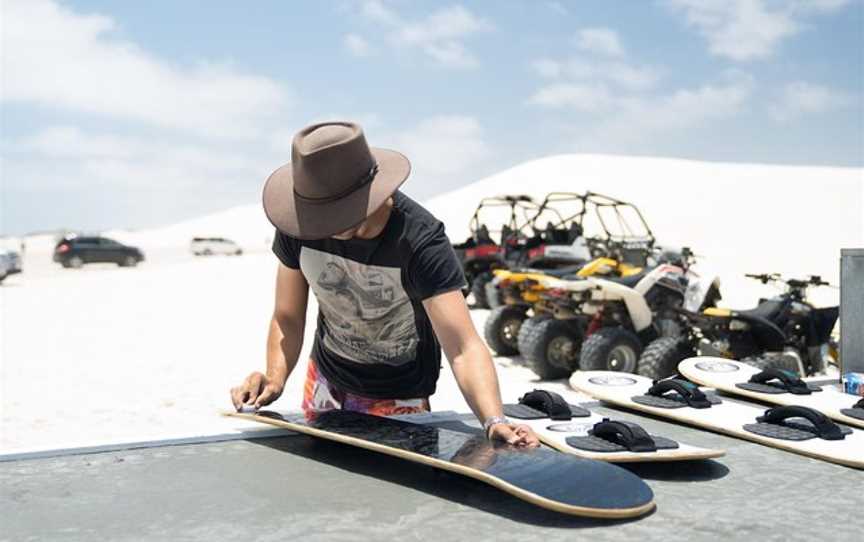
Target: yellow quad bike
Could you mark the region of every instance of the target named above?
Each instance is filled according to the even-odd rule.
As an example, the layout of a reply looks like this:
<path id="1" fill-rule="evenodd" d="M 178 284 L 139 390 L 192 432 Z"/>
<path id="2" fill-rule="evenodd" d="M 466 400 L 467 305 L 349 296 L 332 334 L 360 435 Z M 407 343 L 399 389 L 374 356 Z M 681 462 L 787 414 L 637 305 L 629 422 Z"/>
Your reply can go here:
<path id="1" fill-rule="evenodd" d="M 552 317 L 552 309 L 543 294 L 553 288 L 561 288 L 568 280 L 576 280 L 594 276 L 609 277 L 626 277 L 640 273 L 643 268 L 611 258 L 602 257 L 597 258 L 578 268 L 567 268 L 552 270 L 494 270 L 494 279 L 489 283 L 495 286 L 494 292 L 500 304 L 490 312 L 485 324 L 484 334 L 489 347 L 499 355 L 514 355 L 519 353 L 518 340 L 520 333 L 527 333 L 530 327 Z"/>

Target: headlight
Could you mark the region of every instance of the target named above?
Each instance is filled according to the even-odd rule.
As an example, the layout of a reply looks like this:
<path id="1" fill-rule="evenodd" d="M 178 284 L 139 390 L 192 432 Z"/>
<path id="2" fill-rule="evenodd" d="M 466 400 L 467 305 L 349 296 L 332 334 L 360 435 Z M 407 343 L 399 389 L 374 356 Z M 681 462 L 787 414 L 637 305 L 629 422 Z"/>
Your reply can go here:
<path id="1" fill-rule="evenodd" d="M 750 329 L 750 325 L 746 322 L 741 320 L 734 319 L 729 322 L 729 329 L 732 331 L 744 331 Z"/>

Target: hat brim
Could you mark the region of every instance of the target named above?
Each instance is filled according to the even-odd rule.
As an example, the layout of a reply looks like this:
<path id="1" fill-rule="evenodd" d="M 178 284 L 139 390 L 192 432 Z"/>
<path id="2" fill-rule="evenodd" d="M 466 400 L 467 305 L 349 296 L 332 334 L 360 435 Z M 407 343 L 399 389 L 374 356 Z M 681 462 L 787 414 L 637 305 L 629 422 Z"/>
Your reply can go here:
<path id="1" fill-rule="evenodd" d="M 380 148 L 369 148 L 379 167 L 374 179 L 368 184 L 338 200 L 312 203 L 295 197 L 293 176 L 291 164 L 285 164 L 272 173 L 265 185 L 263 192 L 263 206 L 268 220 L 281 232 L 294 238 L 306 240 L 323 239 L 357 226 L 378 209 L 401 185 L 408 178 L 411 168 L 409 160 L 399 152 Z"/>

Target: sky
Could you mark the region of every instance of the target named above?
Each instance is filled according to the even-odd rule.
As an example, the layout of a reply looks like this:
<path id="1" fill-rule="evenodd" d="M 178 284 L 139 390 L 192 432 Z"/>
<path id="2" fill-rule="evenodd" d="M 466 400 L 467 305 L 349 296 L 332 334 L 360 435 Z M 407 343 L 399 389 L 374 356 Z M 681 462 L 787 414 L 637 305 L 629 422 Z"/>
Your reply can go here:
<path id="1" fill-rule="evenodd" d="M 864 0 L 534 0 L 476 1 L 340 0 L 313 2 L 188 0 L 112 1 L 0 0 L 2 83 L 0 95 L 0 235 L 60 229 L 147 228 L 255 202 L 269 173 L 289 160 L 292 134 L 310 123 L 336 119 L 360 122 L 371 145 L 398 149 L 410 158 L 414 168 L 404 191 L 418 200 L 451 190 L 527 160 L 565 152 L 677 157 L 698 160 L 862 167 L 864 159 Z"/>

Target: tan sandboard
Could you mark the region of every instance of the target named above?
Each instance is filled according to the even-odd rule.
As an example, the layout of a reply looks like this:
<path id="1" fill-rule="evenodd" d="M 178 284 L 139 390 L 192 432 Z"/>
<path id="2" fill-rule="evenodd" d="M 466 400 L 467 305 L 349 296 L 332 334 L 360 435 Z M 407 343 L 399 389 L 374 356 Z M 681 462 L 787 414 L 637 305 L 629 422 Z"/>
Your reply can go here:
<path id="1" fill-rule="evenodd" d="M 864 420 L 845 415 L 840 411 L 851 408 L 861 398 L 840 391 L 829 386 L 822 386 L 820 391 L 815 391 L 806 396 L 789 393 L 765 393 L 740 388 L 736 385 L 746 383 L 761 370 L 750 365 L 730 359 L 713 357 L 695 357 L 683 360 L 678 367 L 679 372 L 693 382 L 731 394 L 768 403 L 782 405 L 798 405 L 810 407 L 821 412 L 830 418 L 848 425 L 864 428 Z"/>
<path id="2" fill-rule="evenodd" d="M 662 408 L 637 403 L 632 398 L 644 396 L 652 385 L 652 380 L 641 376 L 627 373 L 603 371 L 578 371 L 571 376 L 569 381 L 572 388 L 607 403 L 736 437 L 779 449 L 830 462 L 864 470 L 864 431 L 851 428 L 843 440 L 824 440 L 817 438 L 801 441 L 792 441 L 758 435 L 744 429 L 744 424 L 754 424 L 757 417 L 765 413 L 766 409 L 724 398 L 711 400 L 720 402 L 708 408 L 694 408 L 687 406 L 676 408 Z"/>
<path id="3" fill-rule="evenodd" d="M 650 434 L 658 446 L 655 451 L 593 451 L 579 448 L 568 443 L 568 438 L 588 439 L 592 430 L 597 424 L 605 419 L 617 420 L 617 418 L 604 416 L 591 411 L 586 405 L 577 401 L 572 397 L 563 397 L 574 407 L 570 420 L 554 420 L 548 417 L 537 419 L 529 419 L 507 412 L 512 422 L 527 425 L 532 428 L 542 442 L 548 446 L 561 452 L 581 457 L 615 463 L 664 462 L 711 459 L 725 456 L 725 451 L 697 447 Z M 661 449 L 663 440 L 678 446 L 670 449 Z M 542 414 L 542 408 L 536 412 Z M 507 405 L 506 408 L 517 405 Z"/>
<path id="4" fill-rule="evenodd" d="M 544 448 L 524 449 L 489 441 L 484 436 L 347 411 L 334 410 L 319 414 L 314 421 L 306 421 L 301 414 L 266 411 L 224 414 L 285 428 L 313 437 L 346 444 L 463 475 L 488 484 L 536 506 L 574 516 L 614 519 L 639 517 L 654 509 L 653 492 L 639 477 L 624 469 L 608 463 L 566 455 Z"/>

